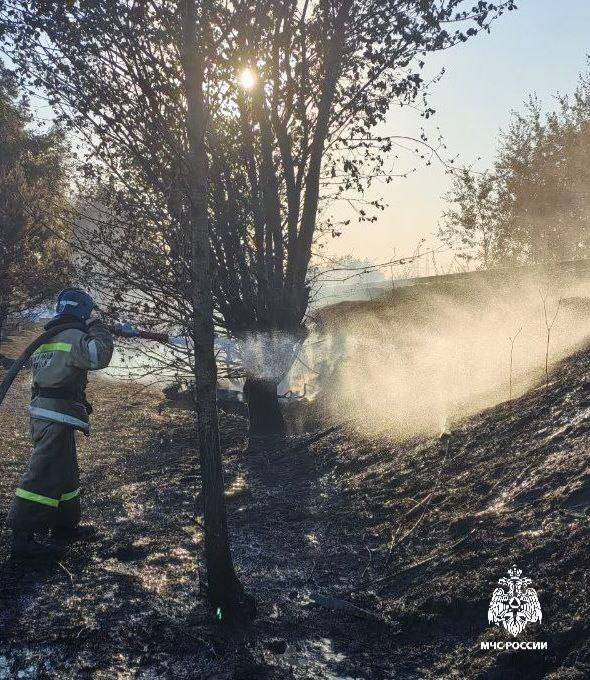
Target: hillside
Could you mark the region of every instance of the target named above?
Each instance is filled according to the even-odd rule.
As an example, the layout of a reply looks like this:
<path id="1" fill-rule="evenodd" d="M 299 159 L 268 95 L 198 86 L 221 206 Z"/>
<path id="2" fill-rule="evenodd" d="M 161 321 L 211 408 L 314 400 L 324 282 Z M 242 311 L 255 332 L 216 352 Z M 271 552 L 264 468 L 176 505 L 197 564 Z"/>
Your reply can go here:
<path id="1" fill-rule="evenodd" d="M 446 437 L 397 442 L 371 440 L 342 426 L 291 440 L 284 450 L 244 451 L 244 422 L 239 416 L 222 417 L 228 503 L 235 559 L 243 582 L 259 601 L 259 616 L 247 630 L 231 630 L 213 621 L 200 596 L 201 536 L 198 511 L 198 460 L 187 412 L 161 408 L 160 394 L 94 379 L 90 395 L 95 407 L 93 436 L 79 438 L 86 520 L 94 522 L 102 533 L 90 547 L 76 546 L 53 568 L 28 570 L 5 559 L 1 565 L 0 678 L 199 678 L 236 679 L 388 678 L 575 679 L 590 675 L 589 529 L 590 463 L 588 459 L 590 398 L 590 351 L 583 350 L 556 366 L 548 390 L 544 386 L 465 421 Z M 532 579 L 542 605 L 543 621 L 526 629 L 523 639 L 548 641 L 548 651 L 479 652 L 480 640 L 510 640 L 505 632 L 487 625 L 487 608 L 494 587 L 514 563 Z M 26 413 L 27 376 L 22 376 L 0 411 L 2 474 L 0 481 L 0 519 L 3 524 L 14 488 L 29 456 Z M 5 556 L 8 536 L 4 530 L 0 546 Z"/>

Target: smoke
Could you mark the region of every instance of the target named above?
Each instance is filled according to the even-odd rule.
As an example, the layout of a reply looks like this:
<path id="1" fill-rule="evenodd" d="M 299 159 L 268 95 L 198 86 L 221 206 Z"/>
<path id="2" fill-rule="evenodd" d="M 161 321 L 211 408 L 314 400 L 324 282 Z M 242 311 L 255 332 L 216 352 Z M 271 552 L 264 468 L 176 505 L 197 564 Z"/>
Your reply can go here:
<path id="1" fill-rule="evenodd" d="M 440 433 L 458 421 L 488 407 L 509 399 L 511 342 L 514 338 L 512 361 L 512 397 L 516 397 L 532 387 L 544 383 L 547 330 L 543 301 L 545 297 L 548 325 L 555 318 L 550 337 L 549 358 L 551 364 L 569 354 L 590 335 L 590 283 L 559 285 L 554 282 L 532 280 L 512 286 L 490 287 L 481 285 L 435 293 L 426 288 L 415 287 L 385 303 L 359 305 L 339 315 L 337 306 L 328 323 L 323 354 L 315 357 L 315 367 L 321 366 L 318 395 L 330 419 L 337 421 L 349 420 L 367 434 L 407 437 L 419 434 Z"/>

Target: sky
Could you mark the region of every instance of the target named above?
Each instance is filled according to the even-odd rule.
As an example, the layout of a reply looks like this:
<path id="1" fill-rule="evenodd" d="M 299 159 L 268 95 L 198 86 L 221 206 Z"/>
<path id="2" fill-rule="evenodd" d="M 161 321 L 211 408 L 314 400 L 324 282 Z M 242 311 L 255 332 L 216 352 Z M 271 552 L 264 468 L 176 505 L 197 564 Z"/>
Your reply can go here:
<path id="1" fill-rule="evenodd" d="M 555 92 L 567 93 L 575 88 L 578 74 L 586 68 L 586 57 L 590 52 L 590 0 L 517 0 L 518 9 L 507 14 L 494 24 L 490 35 L 483 34 L 452 50 L 431 57 L 429 61 L 430 74 L 435 74 L 444 66 L 446 72 L 441 81 L 431 89 L 430 105 L 437 111 L 429 130 L 439 127 L 452 156 L 459 155 L 457 163 L 470 166 L 480 158 L 475 167 L 483 170 L 493 162 L 500 130 L 507 127 L 511 110 L 520 109 L 529 94 L 536 94 L 548 111 L 553 107 Z M 325 253 L 334 256 L 351 255 L 379 262 L 413 253 L 422 237 L 426 239 L 422 250 L 441 246 L 434 237 L 445 205 L 443 198 L 452 181 L 440 165 L 418 166 L 418 170 L 409 177 L 378 188 L 388 206 L 375 224 L 351 224 L 338 239 L 329 240 Z M 416 135 L 424 121 L 408 109 L 395 108 L 390 113 L 385 127 L 388 134 Z M 340 217 L 353 217 L 349 207 L 339 206 L 336 214 Z M 442 270 L 449 265 L 449 254 L 436 255 Z M 399 169 L 410 169 L 417 163 L 407 155 Z M 429 258 L 421 260 L 423 270 Z M 420 274 L 435 273 L 420 270 Z M 432 270 L 435 262 L 428 261 Z"/>

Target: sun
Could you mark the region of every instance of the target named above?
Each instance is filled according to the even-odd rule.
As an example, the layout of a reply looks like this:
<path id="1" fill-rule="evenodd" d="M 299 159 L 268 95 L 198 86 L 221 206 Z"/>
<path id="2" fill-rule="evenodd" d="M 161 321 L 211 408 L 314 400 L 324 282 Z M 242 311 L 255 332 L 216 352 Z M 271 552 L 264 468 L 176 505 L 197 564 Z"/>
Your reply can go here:
<path id="1" fill-rule="evenodd" d="M 239 76 L 239 80 L 240 84 L 243 88 L 247 90 L 251 90 L 255 86 L 257 79 L 255 72 L 250 68 L 246 67 L 240 72 Z"/>

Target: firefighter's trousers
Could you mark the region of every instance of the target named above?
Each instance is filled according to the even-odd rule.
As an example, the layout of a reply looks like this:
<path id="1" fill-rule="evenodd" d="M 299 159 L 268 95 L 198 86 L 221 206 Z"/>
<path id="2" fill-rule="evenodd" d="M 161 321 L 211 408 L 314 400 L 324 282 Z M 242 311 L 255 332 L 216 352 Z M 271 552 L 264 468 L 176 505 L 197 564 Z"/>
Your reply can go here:
<path id="1" fill-rule="evenodd" d="M 8 523 L 15 531 L 25 531 L 38 529 L 75 527 L 80 522 L 80 488 L 74 429 L 70 426 L 59 423 L 31 418 L 31 434 L 34 450 L 28 469 L 21 481 L 8 517 Z"/>

